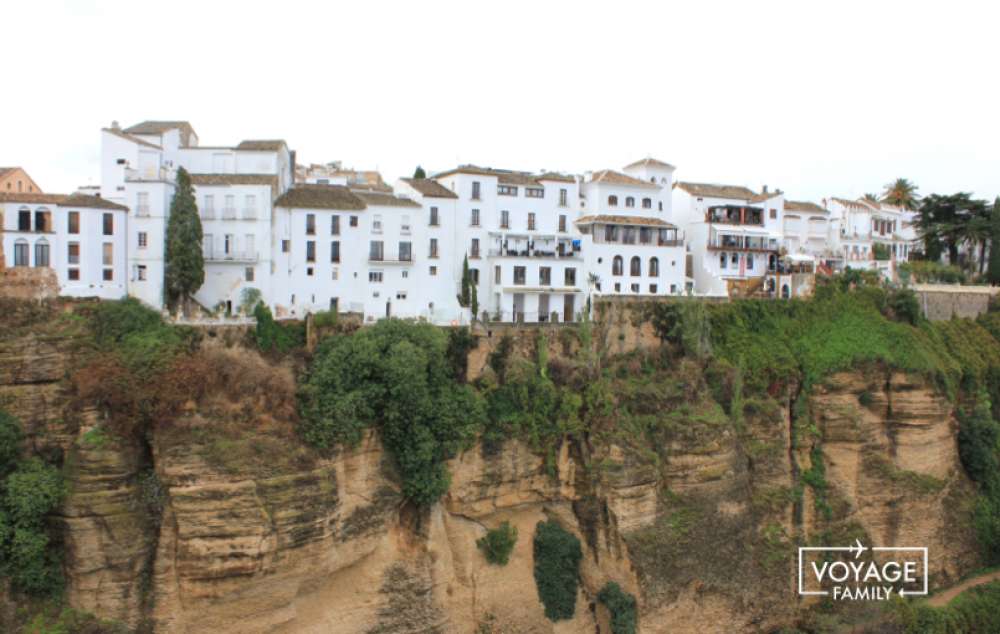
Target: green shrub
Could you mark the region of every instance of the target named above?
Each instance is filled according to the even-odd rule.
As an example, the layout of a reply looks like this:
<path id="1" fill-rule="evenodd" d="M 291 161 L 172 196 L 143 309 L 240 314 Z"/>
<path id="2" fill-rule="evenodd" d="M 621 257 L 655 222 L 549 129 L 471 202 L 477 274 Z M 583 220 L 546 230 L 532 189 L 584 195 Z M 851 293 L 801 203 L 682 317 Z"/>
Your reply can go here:
<path id="1" fill-rule="evenodd" d="M 420 505 L 430 505 L 447 491 L 450 478 L 444 462 L 470 443 L 482 426 L 485 416 L 482 398 L 469 386 L 455 382 L 446 352 L 447 339 L 443 331 L 430 325 L 386 319 L 348 336 L 336 336 L 323 340 L 300 391 L 301 433 L 306 442 L 316 447 L 327 448 L 337 443 L 357 444 L 366 428 L 374 426 L 380 431 L 382 439 L 394 457 L 403 479 L 404 496 Z"/>
<path id="2" fill-rule="evenodd" d="M 968 413 L 959 412 L 958 450 L 960 459 L 966 472 L 972 480 L 983 486 L 992 485 L 991 479 L 997 477 L 1000 472 L 1000 462 L 997 455 L 997 443 L 1000 438 L 1000 425 L 992 417 L 989 400 L 984 394 L 980 394 L 972 411 Z"/>
<path id="3" fill-rule="evenodd" d="M 959 284 L 966 282 L 965 273 L 957 266 L 946 265 L 935 261 L 910 261 L 899 264 L 900 276 L 917 283 L 936 283 Z"/>
<path id="4" fill-rule="evenodd" d="M 258 288 L 248 287 L 242 290 L 240 296 L 240 310 L 246 315 L 251 315 L 258 303 L 262 302 L 262 293 Z"/>
<path id="5" fill-rule="evenodd" d="M 553 622 L 573 618 L 579 582 L 579 565 L 582 558 L 581 544 L 577 538 L 566 531 L 556 521 L 538 522 L 533 542 L 534 564 L 534 576 L 539 597 L 544 606 L 545 616 Z"/>
<path id="6" fill-rule="evenodd" d="M 471 332 L 469 328 L 465 326 L 449 330 L 448 337 L 447 357 L 451 367 L 452 376 L 459 382 L 465 382 L 467 378 L 467 368 L 468 354 L 476 345 L 477 339 Z"/>
<path id="7" fill-rule="evenodd" d="M 898 321 L 905 322 L 915 326 L 921 320 L 922 316 L 920 305 L 915 292 L 909 289 L 898 289 L 889 293 L 886 303 L 891 315 Z"/>
<path id="8" fill-rule="evenodd" d="M 608 582 L 597 595 L 597 599 L 608 608 L 611 616 L 611 634 L 635 634 L 637 630 L 637 603 L 635 597 L 629 593 L 624 592 L 616 582 Z"/>
<path id="9" fill-rule="evenodd" d="M 90 326 L 99 344 L 106 345 L 123 342 L 130 335 L 152 331 L 164 326 L 161 314 L 143 305 L 139 300 L 130 297 L 119 301 L 110 301 L 97 304 L 90 316 Z"/>
<path id="10" fill-rule="evenodd" d="M 891 254 L 889 246 L 884 244 L 879 243 L 875 243 L 873 246 L 873 253 L 875 260 L 883 261 L 891 259 Z"/>
<path id="11" fill-rule="evenodd" d="M 336 311 L 329 310 L 325 311 L 319 311 L 313 315 L 313 322 L 316 327 L 332 327 L 336 325 L 338 321 L 338 315 Z"/>
<path id="12" fill-rule="evenodd" d="M 492 564 L 503 566 L 508 563 L 510 554 L 516 544 L 518 533 L 515 527 L 510 526 L 509 522 L 505 521 L 496 528 L 488 530 L 485 536 L 476 541 L 477 546 L 484 554 L 487 561 Z"/>
<path id="13" fill-rule="evenodd" d="M 923 602 L 898 601 L 893 603 L 890 618 L 895 626 L 907 634 L 972 634 L 1000 632 L 1000 582 L 996 581 L 971 588 L 954 599 L 949 605 L 939 608 L 934 608 Z M 890 631 L 901 631 L 895 628 Z"/>
<path id="14" fill-rule="evenodd" d="M 494 372 L 501 383 L 505 382 L 506 373 L 514 348 L 514 341 L 510 334 L 506 333 L 501 338 L 495 350 L 488 355 L 488 364 Z"/>
<path id="15" fill-rule="evenodd" d="M 16 468 L 20 452 L 20 446 L 23 437 L 19 423 L 15 418 L 4 411 L 0 409 L 0 479 L 5 477 Z"/>
<path id="16" fill-rule="evenodd" d="M 296 348 L 301 347 L 305 344 L 305 332 L 301 324 L 281 324 L 275 321 L 269 307 L 264 303 L 260 301 L 253 310 L 253 315 L 256 320 L 255 338 L 258 348 L 263 352 L 285 354 Z"/>

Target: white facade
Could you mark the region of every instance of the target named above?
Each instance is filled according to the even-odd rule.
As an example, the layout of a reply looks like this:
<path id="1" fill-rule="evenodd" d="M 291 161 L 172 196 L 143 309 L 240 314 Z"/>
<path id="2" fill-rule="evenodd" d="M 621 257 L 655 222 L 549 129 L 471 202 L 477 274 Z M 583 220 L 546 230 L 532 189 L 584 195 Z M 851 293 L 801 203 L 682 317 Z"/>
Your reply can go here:
<path id="1" fill-rule="evenodd" d="M 830 238 L 831 248 L 843 259 L 843 266 L 862 269 L 879 270 L 892 277 L 896 262 L 907 261 L 911 250 L 919 245 L 916 235 L 915 213 L 892 205 L 862 199 L 854 200 L 832 197 L 823 201 L 839 228 Z M 875 245 L 882 245 L 889 255 L 889 259 L 875 260 Z"/>
<path id="2" fill-rule="evenodd" d="M 78 194 L 71 195 L 41 194 L 0 194 L 0 210 L 3 218 L 2 235 L 5 266 L 45 267 L 54 269 L 62 295 L 73 297 L 98 297 L 104 299 L 120 299 L 127 293 L 126 238 L 126 208 L 95 197 Z"/>

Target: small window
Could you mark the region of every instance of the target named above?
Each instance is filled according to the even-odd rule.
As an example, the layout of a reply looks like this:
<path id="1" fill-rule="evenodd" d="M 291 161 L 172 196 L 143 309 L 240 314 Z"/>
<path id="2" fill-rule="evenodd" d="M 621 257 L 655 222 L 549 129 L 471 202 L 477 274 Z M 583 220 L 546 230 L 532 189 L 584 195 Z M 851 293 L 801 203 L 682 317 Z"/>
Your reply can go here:
<path id="1" fill-rule="evenodd" d="M 103 235 L 109 236 L 114 234 L 114 219 L 113 214 L 109 213 L 103 213 Z"/>
<path id="2" fill-rule="evenodd" d="M 651 257 L 649 263 L 649 276 L 654 277 L 658 277 L 660 273 L 659 266 L 659 262 L 657 257 Z"/>
<path id="3" fill-rule="evenodd" d="M 611 194 L 608 198 L 608 205 L 613 207 L 618 205 L 618 200 L 617 196 Z"/>
<path id="4" fill-rule="evenodd" d="M 558 226 L 558 232 L 567 232 L 567 215 L 559 215 Z"/>
<path id="5" fill-rule="evenodd" d="M 429 226 L 439 226 L 439 216 L 438 207 L 432 206 L 430 209 L 430 215 Z"/>
<path id="6" fill-rule="evenodd" d="M 80 278 L 80 272 L 78 268 L 69 268 L 67 271 L 67 276 L 68 280 L 73 281 L 78 281 Z"/>
<path id="7" fill-rule="evenodd" d="M 316 262 L 316 245 L 315 241 L 307 241 L 306 246 L 306 262 Z"/>
<path id="8" fill-rule="evenodd" d="M 527 228 L 530 232 L 536 229 L 536 214 L 533 212 L 528 212 L 528 221 Z"/>
<path id="9" fill-rule="evenodd" d="M 437 266 L 430 266 L 429 269 L 429 275 L 432 276 L 436 276 L 437 274 Z"/>
<path id="10" fill-rule="evenodd" d="M 631 284 L 630 289 L 633 293 L 639 293 L 640 291 L 640 285 L 636 283 L 632 283 L 634 284 Z"/>
<path id="11" fill-rule="evenodd" d="M 14 249 L 14 266 L 29 266 L 29 247 L 28 242 L 22 239 L 15 242 Z"/>
<path id="12" fill-rule="evenodd" d="M 315 214 L 307 214 L 306 219 L 306 235 L 315 235 Z"/>
<path id="13" fill-rule="evenodd" d="M 625 207 L 632 208 L 635 206 L 635 198 L 630 196 L 625 198 Z"/>
<path id="14" fill-rule="evenodd" d="M 369 271 L 369 283 L 382 283 L 383 279 L 383 271 Z"/>
<path id="15" fill-rule="evenodd" d="M 476 227 L 480 226 L 480 209 L 472 209 L 471 211 L 470 226 Z"/>
<path id="16" fill-rule="evenodd" d="M 544 188 L 537 188 L 528 187 L 526 190 L 526 196 L 530 198 L 544 198 Z"/>
<path id="17" fill-rule="evenodd" d="M 510 212 L 507 210 L 501 210 L 500 224 L 500 228 L 505 229 L 509 229 L 510 225 Z"/>
<path id="18" fill-rule="evenodd" d="M 67 219 L 67 232 L 70 234 L 79 234 L 79 212 L 75 211 L 70 211 L 72 212 L 68 212 Z"/>
<path id="19" fill-rule="evenodd" d="M 249 282 L 253 282 L 255 279 L 255 271 L 254 267 L 245 267 L 245 281 Z"/>
<path id="20" fill-rule="evenodd" d="M 498 185 L 497 191 L 498 195 L 513 196 L 518 196 L 518 187 L 509 185 Z"/>
<path id="21" fill-rule="evenodd" d="M 331 235 L 340 235 L 340 215 L 332 215 L 331 218 Z"/>
<path id="22" fill-rule="evenodd" d="M 642 207 L 645 209 L 651 209 L 652 207 L 652 203 L 651 199 L 647 197 L 642 199 Z"/>
<path id="23" fill-rule="evenodd" d="M 776 219 L 777 217 L 777 212 L 776 208 L 771 208 L 769 211 L 770 219 Z"/>
<path id="24" fill-rule="evenodd" d="M 102 248 L 102 264 L 105 266 L 113 266 L 113 243 L 103 243 Z"/>
<path id="25" fill-rule="evenodd" d="M 30 210 L 20 210 L 18 216 L 18 231 L 27 232 L 31 231 L 31 214 Z"/>
<path id="26" fill-rule="evenodd" d="M 147 277 L 147 265 L 137 265 L 136 270 L 136 279 L 139 281 L 146 281 Z"/>
<path id="27" fill-rule="evenodd" d="M 310 277 L 314 275 L 314 267 L 307 267 L 306 272 L 307 276 L 311 276 Z"/>
<path id="28" fill-rule="evenodd" d="M 615 256 L 613 260 L 612 275 L 617 276 L 623 275 L 623 258 L 620 256 Z"/>
<path id="29" fill-rule="evenodd" d="M 614 285 L 614 290 L 616 293 L 620 293 L 621 291 L 621 284 L 620 282 L 616 282 Z"/>
<path id="30" fill-rule="evenodd" d="M 564 274 L 564 286 L 575 286 L 576 282 L 576 268 L 566 268 Z"/>
<path id="31" fill-rule="evenodd" d="M 43 239 L 42 239 L 35 243 L 35 267 L 48 267 L 50 264 L 50 245 Z"/>
<path id="32" fill-rule="evenodd" d="M 382 216 L 379 214 L 374 214 L 372 222 L 372 233 L 381 233 L 383 228 L 382 221 Z"/>
<path id="33" fill-rule="evenodd" d="M 657 285 L 655 284 L 650 284 L 649 286 L 649 290 L 650 294 L 656 294 L 658 289 Z"/>
<path id="34" fill-rule="evenodd" d="M 567 198 L 568 196 L 567 189 L 563 188 L 564 189 L 560 189 L 559 200 L 559 206 L 567 206 Z"/>
<path id="35" fill-rule="evenodd" d="M 480 258 L 480 242 L 479 238 L 472 238 L 470 248 L 470 258 Z"/>
<path id="36" fill-rule="evenodd" d="M 526 267 L 522 266 L 514 266 L 514 285 L 526 285 Z"/>
<path id="37" fill-rule="evenodd" d="M 340 262 L 340 241 L 331 241 L 331 262 L 336 263 Z"/>
<path id="38" fill-rule="evenodd" d="M 103 269 L 103 280 L 106 281 L 113 281 L 113 269 L 108 268 L 104 268 L 106 269 Z"/>
<path id="39" fill-rule="evenodd" d="M 396 295 L 396 299 L 399 300 L 406 300 L 407 298 L 407 292 L 405 291 L 397 291 Z"/>
<path id="40" fill-rule="evenodd" d="M 551 286 L 551 267 L 539 267 L 539 286 Z"/>
<path id="41" fill-rule="evenodd" d="M 435 238 L 431 238 L 429 246 L 429 257 L 434 258 L 438 258 L 438 240 Z"/>
<path id="42" fill-rule="evenodd" d="M 289 253 L 290 251 L 290 240 L 284 239 L 281 242 L 281 249 L 283 253 Z"/>
<path id="43" fill-rule="evenodd" d="M 137 236 L 137 240 L 138 248 L 143 249 L 148 246 L 148 237 L 147 232 L 138 232 Z"/>
<path id="44" fill-rule="evenodd" d="M 481 189 L 480 182 L 476 181 L 473 181 L 472 186 L 472 193 L 471 198 L 474 200 L 480 200 Z M 436 209 L 435 207 L 431 209 Z"/>
<path id="45" fill-rule="evenodd" d="M 641 259 L 637 256 L 633 256 L 630 261 L 630 276 L 642 276 L 641 267 Z"/>
<path id="46" fill-rule="evenodd" d="M 494 267 L 494 284 L 500 284 L 502 280 L 502 268 L 499 264 Z"/>
<path id="47" fill-rule="evenodd" d="M 75 242 L 70 242 L 67 246 L 67 252 L 68 264 L 73 265 L 80 263 L 80 247 L 79 243 Z"/>

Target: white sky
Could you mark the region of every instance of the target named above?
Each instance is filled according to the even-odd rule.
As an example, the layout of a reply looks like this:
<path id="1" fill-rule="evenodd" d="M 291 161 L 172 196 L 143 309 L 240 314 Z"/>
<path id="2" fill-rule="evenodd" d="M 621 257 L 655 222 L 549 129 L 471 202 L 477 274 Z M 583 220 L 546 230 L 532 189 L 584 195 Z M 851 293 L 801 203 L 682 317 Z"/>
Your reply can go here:
<path id="1" fill-rule="evenodd" d="M 387 180 L 410 175 L 418 162 L 432 172 L 467 162 L 496 167 L 569 171 L 620 167 L 647 154 L 675 164 L 677 179 L 779 187 L 791 198 L 817 200 L 825 195 L 858 196 L 903 175 L 919 184 L 920 193 L 966 191 L 991 199 L 1000 193 L 1000 102 L 998 21 L 1000 5 L 990 2 L 806 2 L 516 2 L 355 1 L 351 2 L 53 2 L 16 0 L 4 12 L 0 51 L 4 60 L 0 165 L 23 165 L 46 191 L 63 192 L 98 179 L 99 129 L 115 119 L 125 126 L 147 119 L 187 119 L 206 145 L 227 145 L 246 138 L 285 138 L 303 163 L 342 160 L 346 166 L 380 169 Z"/>

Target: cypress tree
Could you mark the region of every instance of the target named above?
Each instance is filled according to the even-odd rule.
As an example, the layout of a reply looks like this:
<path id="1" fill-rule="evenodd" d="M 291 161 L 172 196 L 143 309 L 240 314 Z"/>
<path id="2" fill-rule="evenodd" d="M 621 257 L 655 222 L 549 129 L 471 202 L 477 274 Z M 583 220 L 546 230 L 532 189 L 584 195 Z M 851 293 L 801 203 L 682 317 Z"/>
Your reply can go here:
<path id="1" fill-rule="evenodd" d="M 422 167 L 418 165 L 415 170 L 413 177 L 415 179 L 422 179 L 426 178 L 426 172 Z"/>
<path id="2" fill-rule="evenodd" d="M 204 282 L 204 261 L 202 249 L 203 232 L 189 174 L 182 166 L 177 172 L 176 187 L 170 208 L 170 214 L 166 230 L 164 285 L 168 302 L 184 301 L 200 288 Z"/>
<path id="3" fill-rule="evenodd" d="M 463 261 L 463 265 L 461 281 L 461 289 L 458 298 L 459 305 L 463 307 L 469 307 L 471 300 L 471 290 L 472 286 L 471 279 L 471 275 L 468 262 L 468 256 L 466 255 Z"/>
<path id="4" fill-rule="evenodd" d="M 987 275 L 991 285 L 996 285 L 1000 284 L 1000 197 L 997 197 L 992 208 L 990 219 L 990 234 L 989 261 Z"/>

